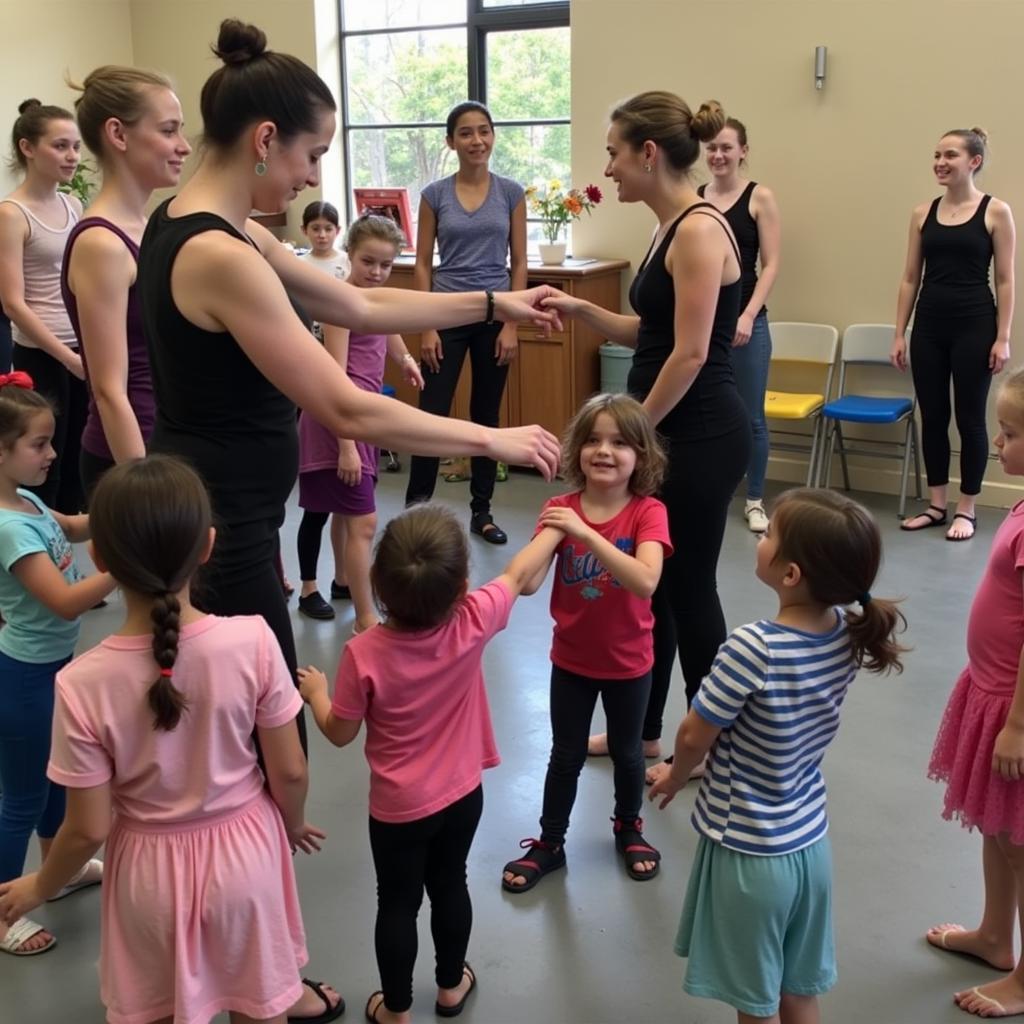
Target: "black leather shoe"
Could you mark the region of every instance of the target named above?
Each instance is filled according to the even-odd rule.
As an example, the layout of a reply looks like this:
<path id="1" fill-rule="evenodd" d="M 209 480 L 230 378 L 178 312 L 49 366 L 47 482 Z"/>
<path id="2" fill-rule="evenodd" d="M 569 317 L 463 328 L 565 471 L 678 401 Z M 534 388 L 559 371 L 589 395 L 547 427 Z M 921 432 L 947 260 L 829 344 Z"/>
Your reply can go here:
<path id="1" fill-rule="evenodd" d="M 317 590 L 311 594 L 299 598 L 298 606 L 301 613 L 311 618 L 319 620 L 330 620 L 335 618 L 335 611 L 331 605 L 325 601 Z"/>
<path id="2" fill-rule="evenodd" d="M 489 543 L 497 545 L 505 545 L 508 541 L 508 535 L 496 525 L 490 513 L 479 513 L 471 516 L 470 527 L 471 532 L 480 536 Z"/>

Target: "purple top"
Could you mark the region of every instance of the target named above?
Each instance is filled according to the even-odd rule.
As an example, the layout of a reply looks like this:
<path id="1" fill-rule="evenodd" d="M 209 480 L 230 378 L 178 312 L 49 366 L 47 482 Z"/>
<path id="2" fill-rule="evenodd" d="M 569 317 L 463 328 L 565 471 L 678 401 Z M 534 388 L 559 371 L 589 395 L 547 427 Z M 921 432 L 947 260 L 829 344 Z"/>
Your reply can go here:
<path id="1" fill-rule="evenodd" d="M 86 348 L 82 341 L 77 302 L 69 288 L 67 279 L 72 249 L 78 236 L 90 227 L 99 226 L 110 230 L 122 240 L 137 262 L 140 248 L 122 229 L 106 219 L 94 216 L 83 218 L 72 231 L 66 246 L 61 273 L 61 291 L 68 314 L 78 340 L 89 392 L 88 415 L 81 442 L 82 448 L 94 456 L 107 459 L 113 458 L 104 433 L 90 381 Z M 149 361 L 143 330 L 140 302 L 135 283 L 129 288 L 126 321 L 128 357 L 127 392 L 129 403 L 139 424 L 143 440 L 148 443 L 155 424 L 155 400 Z"/>
<path id="2" fill-rule="evenodd" d="M 387 348 L 387 334 L 362 335 L 350 332 L 346 370 L 351 381 L 362 390 L 379 393 L 382 387 Z M 339 454 L 337 437 L 303 410 L 299 423 L 300 453 L 300 473 L 329 469 L 336 470 Z M 379 451 L 377 447 L 363 442 L 356 442 L 363 471 L 376 479 L 378 474 Z"/>

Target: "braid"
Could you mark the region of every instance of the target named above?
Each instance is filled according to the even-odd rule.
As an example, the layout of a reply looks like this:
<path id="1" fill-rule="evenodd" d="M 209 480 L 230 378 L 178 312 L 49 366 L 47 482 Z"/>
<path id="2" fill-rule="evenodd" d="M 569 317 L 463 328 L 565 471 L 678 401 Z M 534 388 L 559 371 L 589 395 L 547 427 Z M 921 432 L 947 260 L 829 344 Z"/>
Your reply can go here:
<path id="1" fill-rule="evenodd" d="M 179 723 L 181 715 L 188 705 L 187 697 L 171 683 L 171 673 L 177 656 L 180 624 L 180 606 L 177 596 L 171 592 L 165 592 L 155 598 L 152 608 L 153 632 L 152 648 L 154 657 L 161 670 L 159 675 L 148 690 L 148 701 L 155 718 L 154 728 L 172 732 Z"/>

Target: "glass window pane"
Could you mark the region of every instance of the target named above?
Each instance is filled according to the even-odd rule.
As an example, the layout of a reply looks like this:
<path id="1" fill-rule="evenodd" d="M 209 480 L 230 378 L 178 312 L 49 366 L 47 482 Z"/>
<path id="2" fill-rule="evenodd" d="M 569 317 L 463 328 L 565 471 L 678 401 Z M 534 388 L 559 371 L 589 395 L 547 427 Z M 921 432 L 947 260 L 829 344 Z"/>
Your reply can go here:
<path id="1" fill-rule="evenodd" d="M 434 121 L 444 122 L 450 108 L 466 98 L 468 85 L 467 37 L 464 29 L 449 29 L 347 37 L 345 44 L 345 63 L 348 93 L 348 117 L 351 124 L 379 123 L 383 124 Z"/>
<path id="2" fill-rule="evenodd" d="M 467 8 L 465 0 L 342 0 L 345 31 L 404 27 L 435 24 L 462 23 L 466 22 Z"/>
<path id="3" fill-rule="evenodd" d="M 560 28 L 489 32 L 486 37 L 486 84 L 488 105 L 494 117 L 500 120 L 520 120 L 570 117 L 570 31 L 568 27 Z"/>
<path id="4" fill-rule="evenodd" d="M 502 126 L 496 128 L 496 140 L 490 163 L 492 171 L 515 180 L 525 187 L 532 183 L 542 184 L 553 178 L 558 178 L 565 182 L 569 180 L 571 161 L 570 125 Z"/>

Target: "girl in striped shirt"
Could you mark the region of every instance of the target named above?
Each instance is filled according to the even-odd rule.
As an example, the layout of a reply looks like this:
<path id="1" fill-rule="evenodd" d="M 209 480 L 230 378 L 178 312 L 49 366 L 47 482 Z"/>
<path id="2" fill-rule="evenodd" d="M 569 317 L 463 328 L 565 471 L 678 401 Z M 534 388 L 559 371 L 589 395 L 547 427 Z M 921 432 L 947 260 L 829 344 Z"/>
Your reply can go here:
<path id="1" fill-rule="evenodd" d="M 893 603 L 869 594 L 882 560 L 879 527 L 864 507 L 833 491 L 794 489 L 780 496 L 757 549 L 756 576 L 779 596 L 777 615 L 737 628 L 725 641 L 678 731 L 673 764 L 663 766 L 649 796 L 664 808 L 687 782 L 691 770 L 710 752 L 708 767 L 697 796 L 692 821 L 701 837 L 686 895 L 675 950 L 689 961 L 683 989 L 693 995 L 721 1000 L 737 1008 L 739 1024 L 811 1024 L 820 1020 L 816 997 L 832 988 L 837 978 L 831 924 L 831 863 L 821 759 L 839 727 L 839 708 L 859 668 L 880 673 L 902 668 L 894 633 L 905 621 Z"/>

